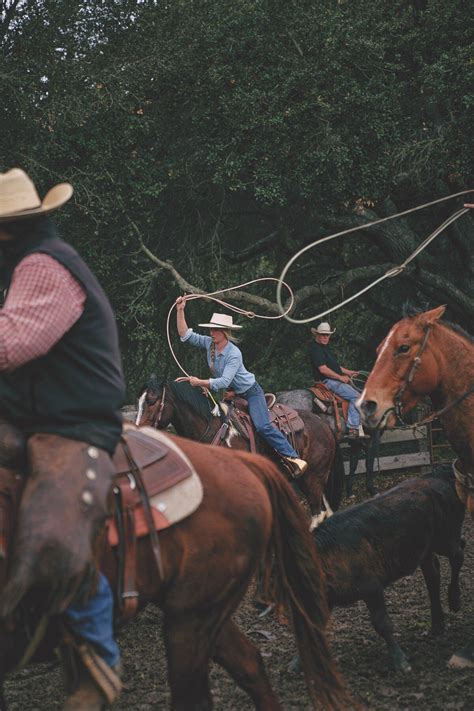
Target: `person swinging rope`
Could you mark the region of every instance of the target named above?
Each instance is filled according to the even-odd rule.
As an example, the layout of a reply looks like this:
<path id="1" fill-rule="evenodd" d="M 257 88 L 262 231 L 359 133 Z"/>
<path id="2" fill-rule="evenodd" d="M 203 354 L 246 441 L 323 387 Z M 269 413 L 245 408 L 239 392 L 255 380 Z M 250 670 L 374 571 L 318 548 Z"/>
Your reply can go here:
<path id="1" fill-rule="evenodd" d="M 307 462 L 299 457 L 284 435 L 272 425 L 269 418 L 268 409 L 263 390 L 256 380 L 255 376 L 244 367 L 241 350 L 235 345 L 231 330 L 241 330 L 241 326 L 233 324 L 232 315 L 213 313 L 210 323 L 202 323 L 198 326 L 210 329 L 210 336 L 197 334 L 187 325 L 184 313 L 186 305 L 186 297 L 180 297 L 176 300 L 177 318 L 177 329 L 182 342 L 187 342 L 196 347 L 206 350 L 208 363 L 213 377 L 202 379 L 192 376 L 179 379 L 189 381 L 191 386 L 207 388 L 212 391 L 217 391 L 222 388 L 231 388 L 238 395 L 248 401 L 249 414 L 257 432 L 278 455 L 288 464 L 295 479 L 303 474 L 307 467 Z"/>

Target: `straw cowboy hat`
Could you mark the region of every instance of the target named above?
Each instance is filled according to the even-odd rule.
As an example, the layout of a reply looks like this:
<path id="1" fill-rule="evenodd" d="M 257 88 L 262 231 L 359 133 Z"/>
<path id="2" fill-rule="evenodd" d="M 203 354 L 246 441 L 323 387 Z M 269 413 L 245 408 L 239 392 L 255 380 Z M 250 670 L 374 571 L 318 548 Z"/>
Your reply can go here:
<path id="1" fill-rule="evenodd" d="M 337 329 L 331 330 L 330 324 L 326 322 L 323 322 L 319 324 L 317 328 L 311 328 L 311 331 L 313 335 L 332 335 L 336 330 Z"/>
<path id="2" fill-rule="evenodd" d="M 225 314 L 213 313 L 211 319 L 209 323 L 203 323 L 197 324 L 201 327 L 204 327 L 216 329 L 224 329 L 228 330 L 233 329 L 240 329 L 243 327 L 238 325 L 233 324 L 232 316 Z"/>
<path id="3" fill-rule="evenodd" d="M 39 197 L 33 182 L 23 170 L 18 168 L 14 168 L 0 175 L 0 222 L 13 221 L 47 214 L 60 207 L 70 199 L 73 193 L 73 187 L 68 183 L 61 183 L 50 189 L 42 201 Z"/>

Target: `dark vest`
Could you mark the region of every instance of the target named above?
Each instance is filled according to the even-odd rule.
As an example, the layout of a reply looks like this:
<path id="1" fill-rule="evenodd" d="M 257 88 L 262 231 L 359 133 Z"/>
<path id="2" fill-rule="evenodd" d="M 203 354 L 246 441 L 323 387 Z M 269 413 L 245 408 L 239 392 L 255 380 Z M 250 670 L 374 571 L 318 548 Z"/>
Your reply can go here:
<path id="1" fill-rule="evenodd" d="M 57 237 L 39 235 L 19 240 L 5 249 L 4 277 L 8 286 L 15 268 L 27 255 L 39 252 L 50 255 L 67 268 L 81 284 L 87 295 L 82 316 L 48 353 L 10 372 L 0 372 L 0 410 L 3 416 L 28 434 L 40 432 L 51 433 L 86 442 L 113 453 L 122 429 L 121 407 L 124 401 L 125 389 L 114 314 L 107 298 L 94 275 L 72 247 Z"/>

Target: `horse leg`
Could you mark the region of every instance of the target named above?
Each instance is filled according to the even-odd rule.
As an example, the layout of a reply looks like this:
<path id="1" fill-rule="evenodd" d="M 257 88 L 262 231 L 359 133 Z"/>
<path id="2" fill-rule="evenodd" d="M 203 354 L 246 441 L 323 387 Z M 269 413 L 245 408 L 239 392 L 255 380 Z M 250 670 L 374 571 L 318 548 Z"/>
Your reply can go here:
<path id="1" fill-rule="evenodd" d="M 378 493 L 373 481 L 374 467 L 375 459 L 378 455 L 380 439 L 380 431 L 375 431 L 368 441 L 366 453 L 366 488 L 369 494 L 373 496 Z"/>
<path id="2" fill-rule="evenodd" d="M 346 478 L 346 496 L 350 498 L 353 494 L 353 486 L 355 478 L 355 474 L 359 460 L 362 446 L 360 441 L 353 441 L 350 443 L 349 462 L 349 472 Z"/>
<path id="3" fill-rule="evenodd" d="M 229 620 L 224 626 L 218 638 L 213 660 L 223 667 L 235 681 L 238 686 L 248 694 L 259 711 L 276 711 L 282 708 L 271 687 L 260 652 L 253 644 L 239 629 L 233 621 Z"/>
<path id="4" fill-rule="evenodd" d="M 212 707 L 212 699 L 209 686 L 208 668 L 211 655 L 212 633 L 214 626 L 214 613 L 205 616 L 206 620 L 198 620 L 197 611 L 173 615 L 166 613 L 164 619 L 163 628 L 168 670 L 168 677 L 171 694 L 171 710 L 176 711 L 189 711 L 193 709 L 201 711 L 209 711 Z"/>
<path id="5" fill-rule="evenodd" d="M 454 554 L 449 556 L 449 560 L 451 569 L 451 578 L 448 590 L 448 595 L 449 609 L 454 612 L 458 612 L 461 607 L 461 593 L 459 583 L 459 579 L 460 571 L 462 567 L 464 559 L 464 551 L 465 541 L 462 541 Z"/>
<path id="6" fill-rule="evenodd" d="M 444 613 L 442 609 L 440 595 L 440 565 L 438 557 L 434 553 L 430 553 L 425 559 L 420 562 L 420 565 L 425 581 L 430 599 L 432 634 L 440 634 L 444 632 Z"/>
<path id="7" fill-rule="evenodd" d="M 395 668 L 398 671 L 411 671 L 411 666 L 401 648 L 395 640 L 394 635 L 393 625 L 386 608 L 383 592 L 381 589 L 363 598 L 369 610 L 371 621 L 375 630 L 385 641 L 387 645 L 389 653 Z"/>

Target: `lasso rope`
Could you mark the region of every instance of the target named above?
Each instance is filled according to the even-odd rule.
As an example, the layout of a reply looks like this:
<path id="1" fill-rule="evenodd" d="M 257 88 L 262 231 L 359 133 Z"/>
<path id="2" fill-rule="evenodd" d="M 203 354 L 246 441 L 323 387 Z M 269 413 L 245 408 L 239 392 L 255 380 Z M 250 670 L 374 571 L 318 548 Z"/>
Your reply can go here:
<path id="1" fill-rule="evenodd" d="M 474 189 L 469 189 L 424 204 L 375 221 L 338 232 L 317 240 L 306 246 L 296 253 L 287 263 L 278 280 L 276 298 L 282 317 L 295 324 L 304 324 L 314 321 L 335 311 L 354 300 L 371 289 L 378 284 L 386 279 L 394 277 L 401 273 L 412 260 L 422 251 L 443 231 L 456 220 L 468 211 L 469 207 L 462 208 L 449 217 L 424 240 L 404 262 L 390 270 L 350 297 L 330 308 L 313 316 L 303 319 L 295 319 L 288 315 L 291 308 L 284 309 L 281 298 L 281 284 L 289 288 L 287 283 L 283 281 L 292 264 L 304 253 L 318 245 L 341 236 L 377 225 L 448 200 L 470 193 L 474 192 Z"/>
<path id="2" fill-rule="evenodd" d="M 258 318 L 270 320 L 280 319 L 286 316 L 292 308 L 294 303 L 294 295 L 290 286 L 280 279 L 273 277 L 264 277 L 249 281 L 239 285 L 203 294 L 190 294 L 185 296 L 185 300 L 189 301 L 197 299 L 204 299 L 211 300 L 239 314 L 248 318 Z M 282 313 L 275 316 L 269 316 L 258 314 L 252 311 L 246 310 L 228 303 L 216 297 L 217 294 L 223 294 L 230 291 L 235 291 L 249 285 L 265 281 L 277 282 L 280 288 L 282 283 L 288 289 L 290 296 L 290 304 L 286 309 L 282 309 Z M 170 320 L 173 310 L 176 306 L 176 302 L 173 303 L 168 312 L 166 324 L 168 345 L 175 362 L 186 377 L 190 377 L 189 373 L 183 368 L 178 359 L 171 344 L 170 329 Z"/>

